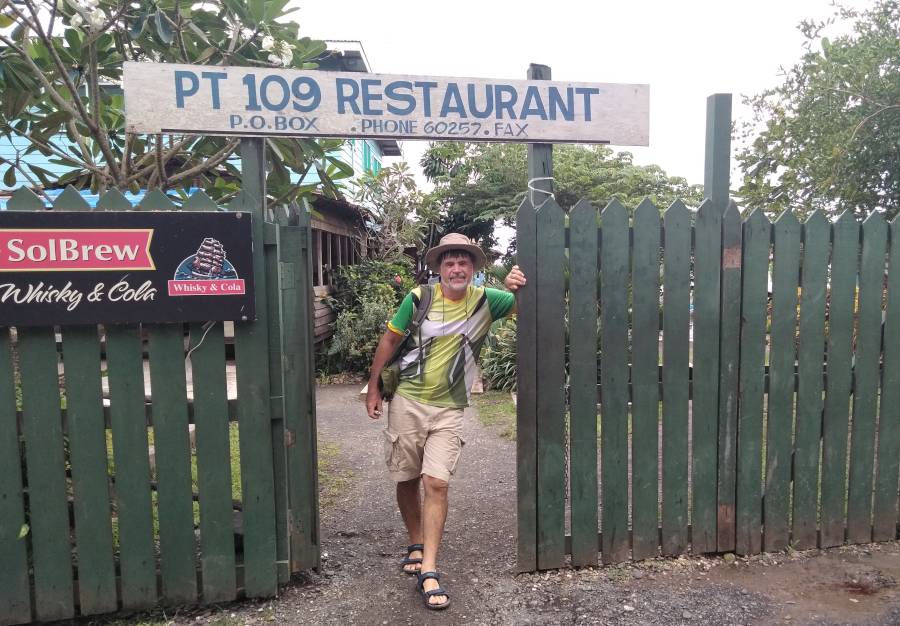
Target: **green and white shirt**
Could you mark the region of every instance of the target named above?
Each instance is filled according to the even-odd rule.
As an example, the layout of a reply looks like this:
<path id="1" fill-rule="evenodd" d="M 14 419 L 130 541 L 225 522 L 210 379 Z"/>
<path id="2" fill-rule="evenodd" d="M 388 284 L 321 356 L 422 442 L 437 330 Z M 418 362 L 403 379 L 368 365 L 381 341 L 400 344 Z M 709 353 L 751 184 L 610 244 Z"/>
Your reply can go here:
<path id="1" fill-rule="evenodd" d="M 430 309 L 418 332 L 411 336 L 409 347 L 400 360 L 400 381 L 396 393 L 404 397 L 437 407 L 468 407 L 469 392 L 474 378 L 476 363 L 484 340 L 492 322 L 508 315 L 514 310 L 515 298 L 513 293 L 490 288 L 469 286 L 463 299 L 456 301 L 445 298 L 439 284 L 434 284 Z M 415 306 L 412 295 L 421 298 L 421 287 L 416 287 L 405 297 L 395 315 L 388 323 L 388 329 L 403 336 L 413 317 Z"/>

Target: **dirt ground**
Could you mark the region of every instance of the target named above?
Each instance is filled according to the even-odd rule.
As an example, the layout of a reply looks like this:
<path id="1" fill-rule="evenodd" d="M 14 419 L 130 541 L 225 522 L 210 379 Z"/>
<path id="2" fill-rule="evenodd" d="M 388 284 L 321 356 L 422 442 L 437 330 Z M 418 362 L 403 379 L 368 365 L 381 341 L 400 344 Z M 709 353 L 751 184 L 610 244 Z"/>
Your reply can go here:
<path id="1" fill-rule="evenodd" d="M 329 504 L 322 513 L 323 571 L 298 576 L 277 599 L 189 610 L 132 620 L 128 623 L 219 624 L 335 624 L 386 625 L 415 623 L 516 625 L 523 624 L 754 624 L 877 625 L 900 624 L 900 542 L 828 550 L 771 554 L 746 559 L 733 557 L 660 559 L 611 567 L 560 570 L 536 574 L 515 575 L 515 444 L 479 424 L 471 409 L 466 414 L 464 458 L 451 484 L 449 516 L 439 564 L 443 583 L 452 596 L 452 608 L 443 612 L 426 611 L 414 589 L 414 578 L 403 575 L 397 565 L 407 542 L 383 465 L 381 423 L 368 420 L 357 397 L 358 385 L 330 385 L 317 389 L 319 444 L 337 448 L 332 470 L 341 475 L 341 490 L 328 496 Z"/>

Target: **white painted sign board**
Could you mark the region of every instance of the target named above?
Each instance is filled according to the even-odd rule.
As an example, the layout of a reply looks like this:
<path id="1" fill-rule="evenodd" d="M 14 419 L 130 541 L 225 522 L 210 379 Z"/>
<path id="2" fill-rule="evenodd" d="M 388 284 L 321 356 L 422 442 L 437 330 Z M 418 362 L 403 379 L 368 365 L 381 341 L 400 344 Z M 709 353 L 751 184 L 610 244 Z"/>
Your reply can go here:
<path id="1" fill-rule="evenodd" d="M 316 71 L 250 67 L 233 67 L 125 62 L 124 85 L 127 131 L 139 133 L 194 133 L 251 136 L 309 136 L 478 141 L 588 143 L 646 146 L 649 140 L 649 85 L 633 84 L 579 83 L 556 81 L 517 81 Z"/>

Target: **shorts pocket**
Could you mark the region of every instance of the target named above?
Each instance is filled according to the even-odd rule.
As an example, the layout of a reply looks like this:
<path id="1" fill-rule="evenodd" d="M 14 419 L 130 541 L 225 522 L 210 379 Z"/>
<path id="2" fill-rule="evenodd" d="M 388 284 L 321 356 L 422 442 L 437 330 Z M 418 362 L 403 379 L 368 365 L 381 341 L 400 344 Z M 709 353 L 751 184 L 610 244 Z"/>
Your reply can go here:
<path id="1" fill-rule="evenodd" d="M 452 462 L 450 466 L 449 471 L 451 475 L 455 473 L 465 442 L 464 438 L 461 436 L 456 436 L 456 449 L 452 457 Z"/>
<path id="2" fill-rule="evenodd" d="M 389 469 L 394 470 L 399 469 L 399 455 L 397 450 L 399 437 L 397 434 L 385 429 L 383 430 L 384 440 L 384 454 L 385 462 Z"/>

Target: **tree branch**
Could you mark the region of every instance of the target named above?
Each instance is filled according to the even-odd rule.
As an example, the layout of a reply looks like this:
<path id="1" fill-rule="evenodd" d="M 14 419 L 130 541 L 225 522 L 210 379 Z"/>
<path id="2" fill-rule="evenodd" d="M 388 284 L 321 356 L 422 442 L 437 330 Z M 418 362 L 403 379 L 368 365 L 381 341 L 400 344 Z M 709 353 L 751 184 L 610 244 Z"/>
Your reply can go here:
<path id="1" fill-rule="evenodd" d="M 163 157 L 164 152 L 163 149 L 162 134 L 157 134 L 155 139 L 156 141 L 156 157 L 157 175 L 162 188 L 166 188 L 167 184 L 167 179 L 165 169 L 165 161 Z"/>
<path id="2" fill-rule="evenodd" d="M 241 139 L 233 139 L 226 144 L 223 148 L 200 164 L 187 170 L 180 172 L 168 180 L 169 184 L 171 185 L 205 172 L 217 166 L 226 160 L 237 148 Z"/>
<path id="3" fill-rule="evenodd" d="M 64 152 L 51 143 L 40 140 L 34 137 L 29 133 L 25 133 L 9 126 L 10 130 L 19 136 L 24 138 L 40 148 L 42 148 L 71 163 L 75 166 L 87 169 L 101 176 L 105 176 L 105 172 L 92 163 L 77 159 L 71 155 Z"/>
<path id="4" fill-rule="evenodd" d="M 49 201 L 49 199 L 43 189 L 43 185 L 39 184 L 21 165 L 18 161 L 14 162 L 4 157 L 0 156 L 0 163 L 4 163 L 8 164 L 22 174 L 25 179 L 29 182 L 33 189 L 37 190 L 39 194 Z"/>
<path id="5" fill-rule="evenodd" d="M 97 142 L 105 158 L 112 177 L 115 184 L 120 184 L 121 178 L 121 172 L 116 162 L 106 135 L 106 129 L 94 121 L 89 115 L 75 85 L 70 78 L 66 67 L 59 56 L 53 44 L 52 40 L 43 29 L 37 15 L 37 11 L 32 0 L 21 0 L 35 18 L 34 28 L 47 49 L 60 77 L 70 92 L 77 111 L 77 116 L 81 117 Z M 33 70 L 43 76 L 43 74 L 32 61 Z M 21 12 L 13 9 L 16 13 L 24 18 Z M 46 83 L 46 77 L 41 81 Z M 92 68 L 96 73 L 96 66 Z"/>
<path id="6" fill-rule="evenodd" d="M 79 133 L 75 124 L 74 119 L 70 118 L 66 123 L 67 128 L 71 134 L 72 134 L 82 153 L 82 159 L 88 162 L 92 165 L 96 166 L 96 163 L 93 158 L 93 155 L 87 145 L 83 136 Z M 100 171 L 99 166 L 96 171 Z"/>

